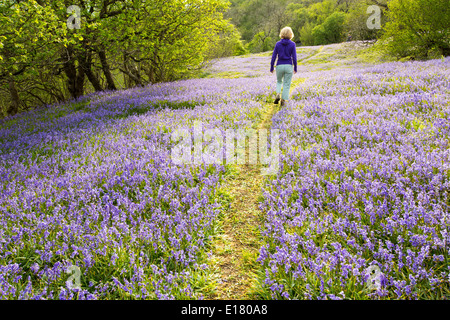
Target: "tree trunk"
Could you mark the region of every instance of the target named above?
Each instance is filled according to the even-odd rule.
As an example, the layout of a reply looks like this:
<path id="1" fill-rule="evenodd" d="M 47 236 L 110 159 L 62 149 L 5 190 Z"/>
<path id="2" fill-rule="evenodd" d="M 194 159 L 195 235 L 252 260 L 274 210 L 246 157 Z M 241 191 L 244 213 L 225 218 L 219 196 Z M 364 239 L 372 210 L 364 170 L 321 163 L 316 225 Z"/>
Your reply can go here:
<path id="1" fill-rule="evenodd" d="M 88 53 L 82 57 L 83 62 L 82 63 L 83 69 L 88 79 L 93 86 L 96 92 L 101 91 L 103 91 L 103 89 L 98 78 L 97 77 L 93 72 L 91 66 L 92 68 L 92 56 L 90 52 Z"/>
<path id="2" fill-rule="evenodd" d="M 70 57 L 67 62 L 64 63 L 64 70 L 68 79 L 68 90 L 72 98 L 78 98 L 84 94 L 84 81 L 85 73 L 81 65 L 77 67 L 75 64 L 75 60 L 71 50 L 69 48 L 69 55 Z"/>
<path id="3" fill-rule="evenodd" d="M 75 97 L 77 98 L 83 95 L 84 93 L 84 83 L 85 73 L 81 65 L 79 65 L 77 69 L 78 69 L 78 72 L 76 78 L 76 95 Z"/>
<path id="4" fill-rule="evenodd" d="M 450 55 L 450 47 L 445 47 L 441 50 L 443 51 L 443 55 L 446 57 Z"/>
<path id="5" fill-rule="evenodd" d="M 112 90 L 116 90 L 116 88 L 113 77 L 110 70 L 109 64 L 108 64 L 105 51 L 101 50 L 99 50 L 98 53 L 101 63 L 103 72 L 106 78 L 107 84 L 107 89 Z"/>
<path id="6" fill-rule="evenodd" d="M 11 76 L 9 77 L 8 78 L 8 87 L 11 99 L 11 105 L 9 109 L 8 110 L 8 115 L 12 115 L 16 114 L 19 110 L 20 102 L 20 98 L 18 92 L 16 88 L 15 82 L 12 76 Z"/>
<path id="7" fill-rule="evenodd" d="M 151 83 L 155 83 L 155 74 L 154 69 L 152 65 L 150 65 L 149 72 L 149 78 Z"/>
<path id="8" fill-rule="evenodd" d="M 132 87 L 132 83 L 130 82 L 133 82 L 135 86 L 142 86 L 142 82 L 139 74 L 136 75 L 134 71 L 126 69 L 126 66 L 123 67 L 125 68 L 119 68 L 119 69 L 123 74 L 127 76 L 127 81 L 126 81 L 128 89 L 130 87 Z"/>
<path id="9" fill-rule="evenodd" d="M 128 53 L 124 53 L 123 64 L 123 69 L 121 68 L 118 69 L 126 76 L 126 88 L 131 88 L 133 82 L 135 86 L 142 86 L 142 82 L 141 75 L 139 71 L 133 64 L 130 60 Z"/>

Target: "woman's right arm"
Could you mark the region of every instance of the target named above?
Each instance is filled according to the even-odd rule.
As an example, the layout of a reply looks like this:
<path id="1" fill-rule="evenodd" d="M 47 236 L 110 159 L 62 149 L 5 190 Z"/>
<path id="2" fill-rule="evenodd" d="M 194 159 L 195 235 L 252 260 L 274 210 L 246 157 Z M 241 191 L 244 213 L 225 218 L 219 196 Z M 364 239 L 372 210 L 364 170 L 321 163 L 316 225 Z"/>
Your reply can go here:
<path id="1" fill-rule="evenodd" d="M 271 63 L 271 67 L 270 72 L 273 72 L 274 70 L 274 66 L 277 55 L 277 46 L 275 46 L 272 56 Z"/>

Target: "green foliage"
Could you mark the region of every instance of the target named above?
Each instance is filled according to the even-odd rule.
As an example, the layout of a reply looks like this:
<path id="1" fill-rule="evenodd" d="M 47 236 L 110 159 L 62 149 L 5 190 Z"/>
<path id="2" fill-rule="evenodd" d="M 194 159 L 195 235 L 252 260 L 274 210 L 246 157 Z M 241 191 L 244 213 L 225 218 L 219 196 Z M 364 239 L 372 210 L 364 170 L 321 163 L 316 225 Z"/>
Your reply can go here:
<path id="1" fill-rule="evenodd" d="M 289 24 L 288 22 L 289 25 L 292 29 L 294 33 L 295 34 L 299 35 L 301 30 L 303 29 L 306 24 L 308 24 L 309 17 L 307 9 L 301 4 L 297 3 L 291 3 L 287 5 L 286 10 L 286 15 L 288 16 Z M 302 43 L 306 40 L 302 38 Z"/>
<path id="2" fill-rule="evenodd" d="M 258 40 L 257 34 L 263 32 L 265 37 L 269 37 L 273 39 L 277 39 L 281 28 L 286 26 L 289 22 L 289 18 L 286 14 L 286 6 L 293 1 L 287 0 L 232 0 L 230 8 L 226 15 L 227 18 L 230 18 L 232 23 L 236 25 L 241 34 L 243 39 L 248 44 L 253 41 L 253 42 L 250 46 L 255 53 L 258 47 L 263 51 L 263 44 L 257 44 Z"/>
<path id="3" fill-rule="evenodd" d="M 67 44 L 63 39 L 66 30 L 55 14 L 48 6 L 40 5 L 35 0 L 23 1 L 5 0 L 0 3 L 0 110 L 4 112 L 9 108 L 8 112 L 15 113 L 23 109 L 24 100 L 18 88 L 18 84 L 27 85 L 29 92 L 34 90 L 27 79 L 38 79 L 42 75 L 41 70 L 47 66 L 56 63 L 57 49 Z M 6 94 L 2 95 L 3 90 Z"/>
<path id="4" fill-rule="evenodd" d="M 415 59 L 436 58 L 442 55 L 446 56 L 450 54 L 450 22 L 449 18 L 450 14 L 450 7 L 448 1 L 444 0 L 392 0 L 388 3 L 389 9 L 387 15 L 389 19 L 385 27 L 385 32 L 382 38 L 386 45 L 387 51 L 398 58 L 402 58 L 406 57 Z"/>
<path id="5" fill-rule="evenodd" d="M 139 0 L 113 0 L 109 1 L 97 0 L 31 0 L 27 1 L 5 0 L 0 3 L 0 104 L 3 113 L 7 108 L 10 115 L 29 107 L 75 98 L 92 91 L 112 90 L 189 77 L 202 67 L 206 60 L 217 57 L 242 54 L 246 53 L 237 29 L 222 17 L 229 4 L 226 0 Z M 70 4 L 80 7 L 80 29 L 69 29 L 66 23 L 71 14 L 66 11 Z"/>
<path id="6" fill-rule="evenodd" d="M 255 35 L 250 43 L 248 43 L 247 48 L 252 53 L 269 51 L 273 49 L 274 42 L 270 36 L 266 35 L 264 31 L 261 31 Z"/>
<path id="7" fill-rule="evenodd" d="M 360 5 L 360 1 L 352 0 L 256 0 L 247 1 L 236 0 L 231 0 L 232 4 L 227 15 L 240 31 L 244 40 L 247 41 L 247 47 L 252 53 L 271 50 L 271 48 L 279 38 L 279 31 L 286 26 L 290 26 L 294 32 L 294 41 L 299 42 L 304 45 L 310 45 L 337 42 L 342 40 L 342 34 L 349 28 L 342 22 L 342 16 L 354 7 Z M 273 44 L 269 45 L 270 41 L 264 40 L 270 37 Z M 314 27 L 317 30 L 313 33 Z"/>
<path id="8" fill-rule="evenodd" d="M 328 44 L 333 43 L 337 43 L 342 41 L 344 36 L 344 24 L 346 15 L 341 12 L 335 12 L 325 19 L 324 23 L 320 25 L 313 28 L 312 32 L 312 36 L 314 39 L 314 44 L 317 45 Z"/>
<path id="9" fill-rule="evenodd" d="M 300 33 L 300 37 L 303 45 L 314 45 L 314 37 L 312 33 L 314 27 L 314 25 L 308 22 L 301 28 Z"/>
<path id="10" fill-rule="evenodd" d="M 247 49 L 245 47 L 241 40 L 240 40 L 235 44 L 234 49 L 233 55 L 236 56 L 244 55 L 249 53 Z"/>
<path id="11" fill-rule="evenodd" d="M 213 46 L 206 58 L 211 59 L 223 57 L 237 56 L 249 53 L 242 42 L 240 33 L 239 32 L 234 25 L 227 23 L 229 24 L 224 24 L 224 28 L 218 33 L 217 38 L 217 42 L 215 46 Z"/>
<path id="12" fill-rule="evenodd" d="M 324 0 L 313 4 L 309 7 L 308 8 L 308 16 L 310 21 L 317 25 L 324 23 L 327 18 L 336 11 L 337 11 L 337 1 L 335 0 Z"/>
<path id="13" fill-rule="evenodd" d="M 19 2 L 11 0 L 4 0 L 0 5 L 0 26 L 0 59 L 0 79 L 13 74 L 21 73 L 37 64 L 45 63 L 50 55 L 54 53 L 52 43 L 60 41 L 60 38 L 65 32 L 53 11 L 47 9 L 47 7 L 38 5 L 35 0 Z"/>
<path id="14" fill-rule="evenodd" d="M 378 38 L 380 34 L 380 30 L 374 29 L 369 29 L 367 26 L 367 20 L 369 16 L 366 12 L 368 5 L 364 2 L 356 2 L 351 8 L 350 6 L 346 19 L 345 26 L 346 32 L 350 33 L 352 37 L 352 40 L 373 40 Z M 384 25 L 385 16 L 381 7 L 380 8 L 382 11 L 381 24 Z"/>

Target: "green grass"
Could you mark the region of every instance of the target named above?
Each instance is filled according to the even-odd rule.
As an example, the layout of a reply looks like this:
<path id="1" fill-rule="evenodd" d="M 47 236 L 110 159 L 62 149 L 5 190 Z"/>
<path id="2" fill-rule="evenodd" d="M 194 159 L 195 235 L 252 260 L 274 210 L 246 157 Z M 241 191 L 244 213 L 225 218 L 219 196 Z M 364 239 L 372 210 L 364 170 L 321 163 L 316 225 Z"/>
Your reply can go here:
<path id="1" fill-rule="evenodd" d="M 247 75 L 243 73 L 235 71 L 225 71 L 227 72 L 223 72 L 214 74 L 210 74 L 205 78 L 220 78 L 227 79 L 244 77 Z"/>
<path id="2" fill-rule="evenodd" d="M 148 112 L 153 111 L 158 111 L 168 109 L 172 110 L 187 109 L 193 109 L 197 106 L 205 104 L 201 102 L 191 101 L 172 101 L 163 100 L 148 104 L 144 104 L 136 106 L 132 106 L 123 113 L 114 117 L 124 118 L 135 115 L 142 115 Z"/>

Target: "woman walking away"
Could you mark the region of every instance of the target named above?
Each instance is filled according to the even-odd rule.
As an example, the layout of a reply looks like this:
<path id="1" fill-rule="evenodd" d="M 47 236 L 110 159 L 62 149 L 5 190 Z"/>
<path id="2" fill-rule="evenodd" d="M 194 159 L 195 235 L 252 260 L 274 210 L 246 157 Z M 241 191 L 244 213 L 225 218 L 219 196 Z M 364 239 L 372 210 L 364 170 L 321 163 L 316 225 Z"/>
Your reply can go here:
<path id="1" fill-rule="evenodd" d="M 274 66 L 276 58 L 278 57 L 276 70 L 277 80 L 277 84 L 276 89 L 277 95 L 274 103 L 277 105 L 281 98 L 281 106 L 284 106 L 289 99 L 289 92 L 293 73 L 297 73 L 297 62 L 296 47 L 295 43 L 291 40 L 294 36 L 292 29 L 290 27 L 286 27 L 281 30 L 280 35 L 281 40 L 276 43 L 272 56 L 270 73 L 274 73 Z M 280 95 L 282 90 L 282 96 Z"/>

